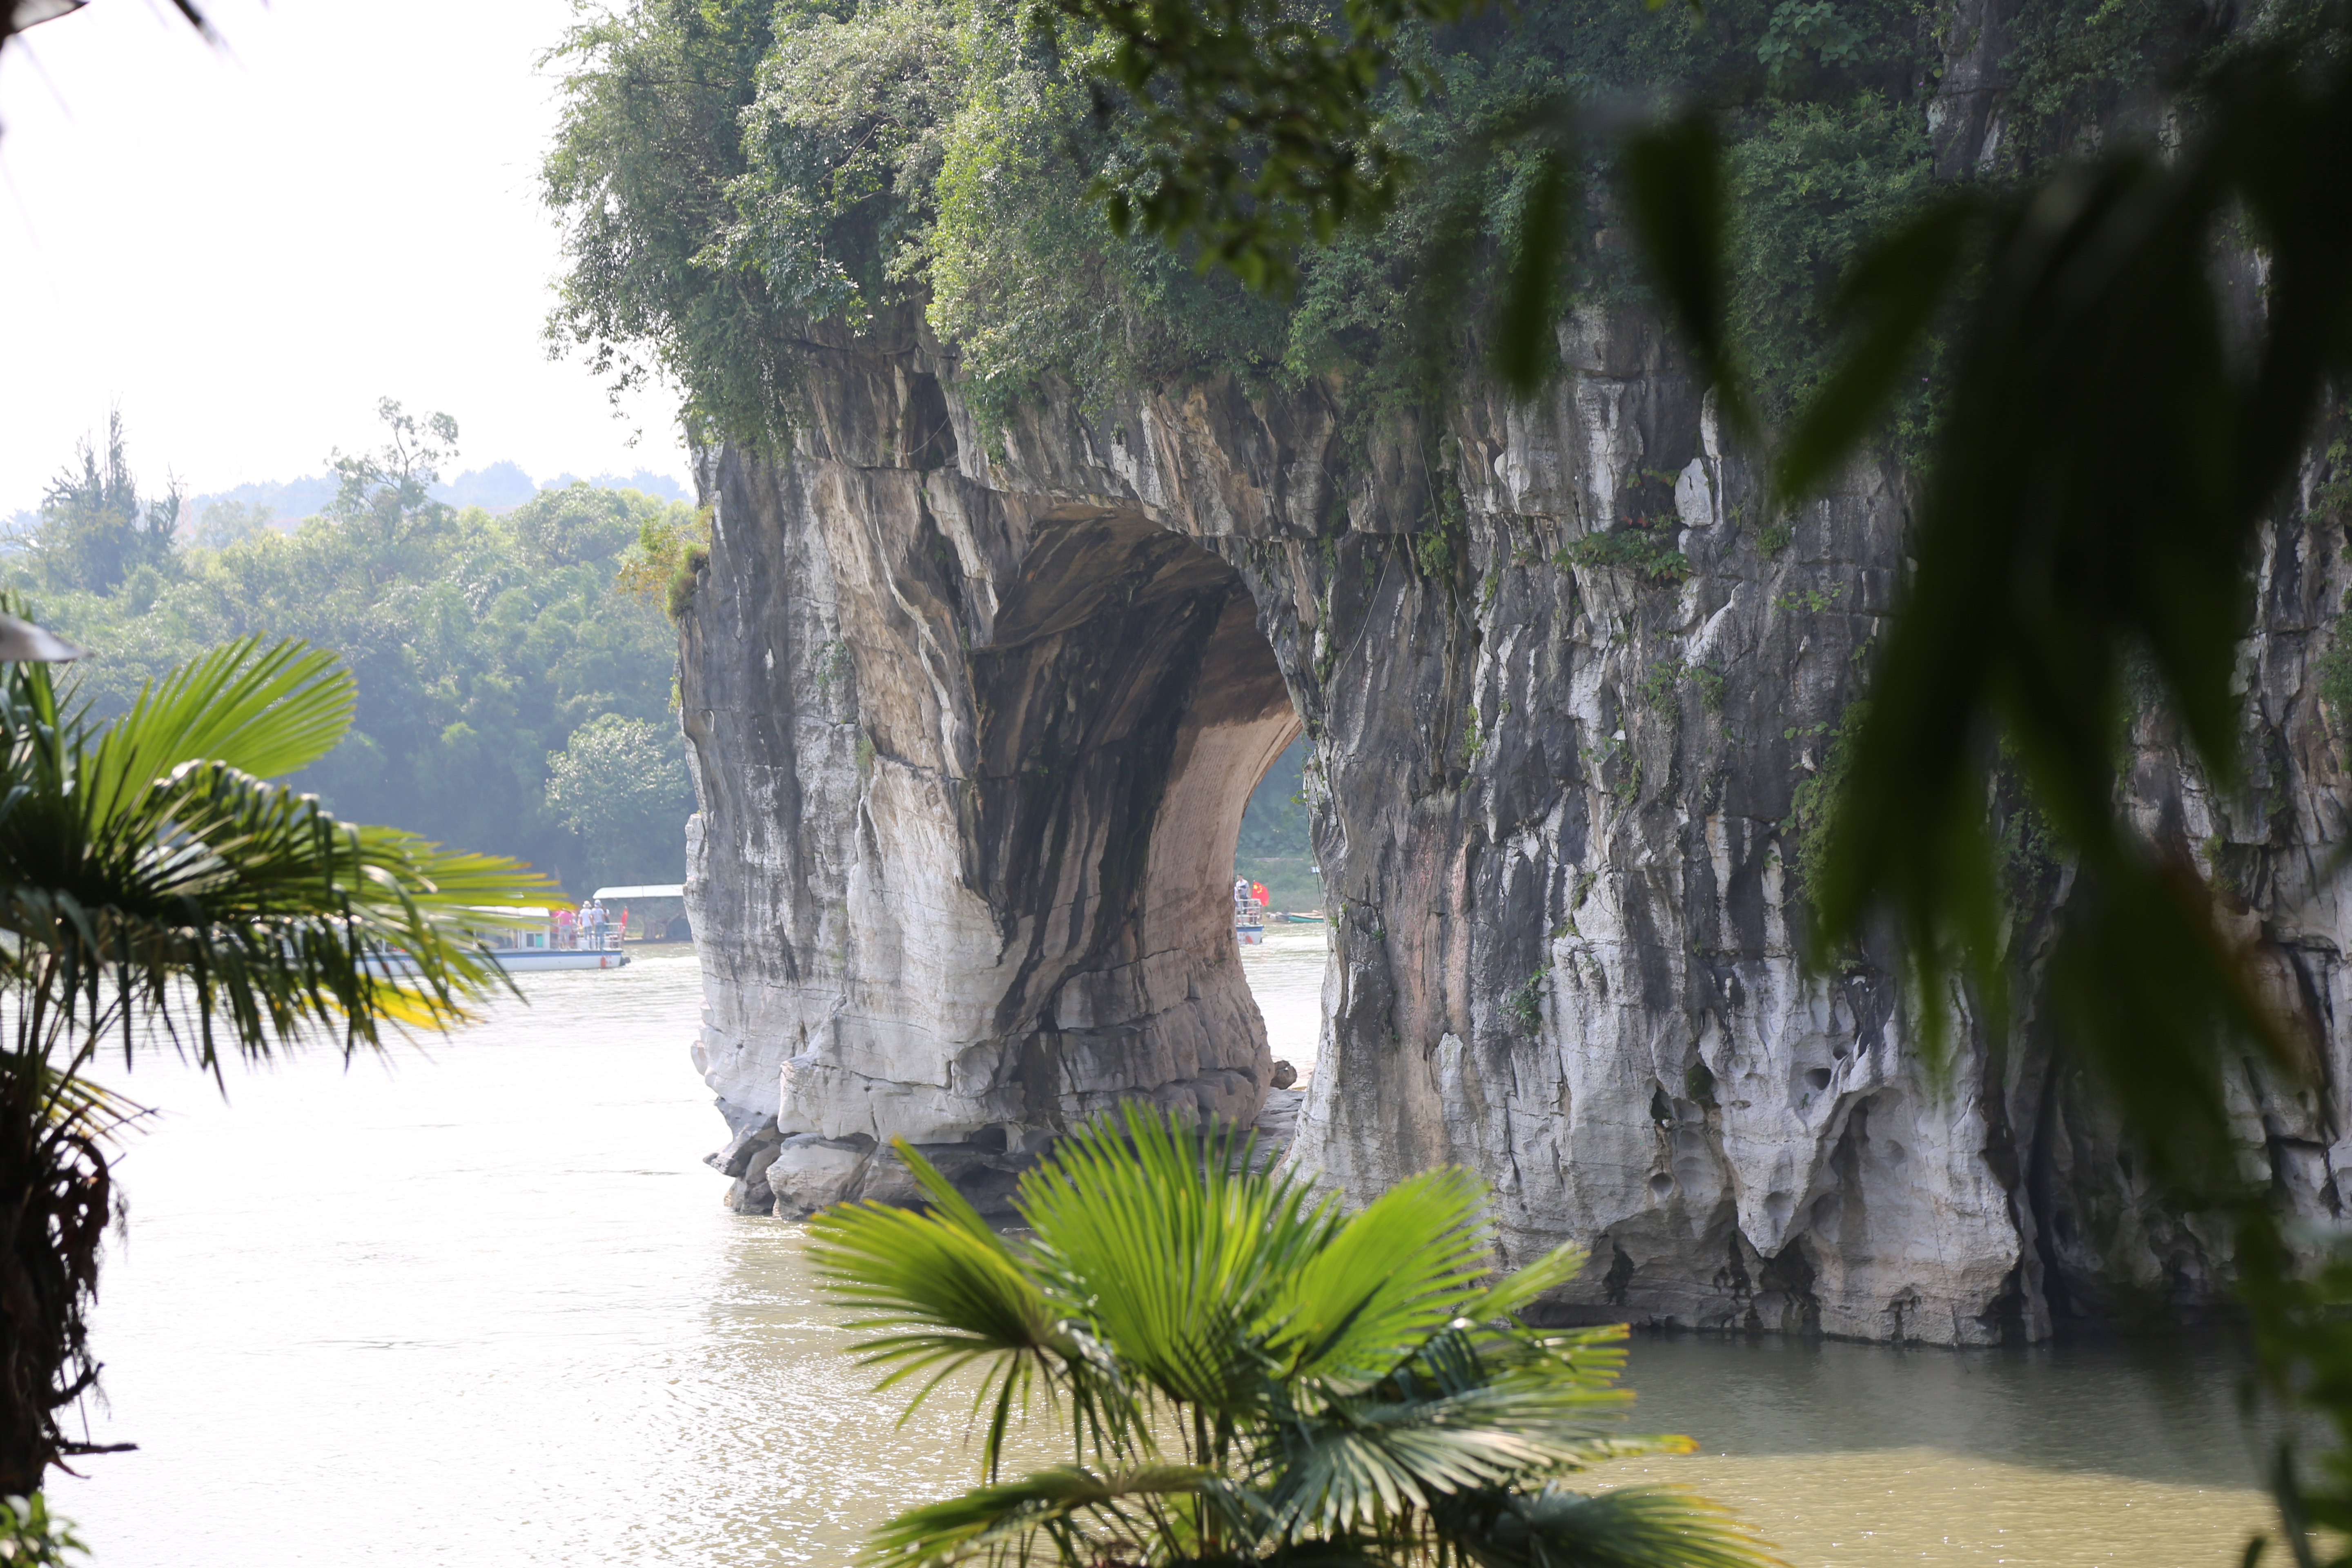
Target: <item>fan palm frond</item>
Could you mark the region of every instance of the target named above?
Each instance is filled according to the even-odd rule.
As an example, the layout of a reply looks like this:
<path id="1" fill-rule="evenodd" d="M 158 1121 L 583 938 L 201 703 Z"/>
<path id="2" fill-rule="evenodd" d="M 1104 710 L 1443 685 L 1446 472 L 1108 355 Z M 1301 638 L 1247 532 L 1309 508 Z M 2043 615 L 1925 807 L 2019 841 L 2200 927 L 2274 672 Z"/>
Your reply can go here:
<path id="1" fill-rule="evenodd" d="M 1230 1418 L 1259 1407 L 1273 1334 L 1282 1321 L 1290 1280 L 1328 1238 L 1333 1224 L 1330 1205 L 1315 1202 L 1297 1180 L 1248 1171 L 1244 1140 L 1229 1129 L 1199 1132 L 1149 1107 L 1129 1106 L 1119 1114 L 1076 1131 L 1022 1183 L 1016 1205 L 1034 1230 L 1039 1260 L 1061 1296 L 1083 1305 L 1092 1329 L 1135 1375 L 1168 1399 Z"/>
<path id="2" fill-rule="evenodd" d="M 1583 1267 L 1589 1257 L 1588 1249 L 1570 1242 L 1557 1247 L 1530 1263 L 1498 1280 L 1462 1309 L 1461 1316 L 1480 1322 L 1517 1316 L 1545 1292 L 1568 1283 Z"/>
<path id="3" fill-rule="evenodd" d="M 1558 1489 L 1557 1477 L 1613 1458 L 1691 1451 L 1689 1438 L 1620 1435 L 1623 1324 L 1551 1332 L 1525 1327 L 1516 1314 L 1582 1267 L 1570 1247 L 1493 1279 L 1483 1183 L 1451 1167 L 1414 1176 L 1348 1219 L 1297 1177 L 1255 1169 L 1245 1136 L 1133 1104 L 1068 1136 L 1020 1184 L 1014 1204 L 1031 1234 L 1008 1240 L 911 1148 L 898 1147 L 930 1205 L 927 1213 L 857 1205 L 810 1222 L 823 1288 L 877 1335 L 856 1352 L 891 1384 L 923 1375 L 909 1411 L 950 1374 L 978 1367 L 985 1483 L 961 1497 L 908 1510 L 876 1534 L 866 1561 L 895 1568 L 938 1563 L 1181 1568 L 1412 1568 L 1470 1562 L 1511 1568 L 1760 1568 L 1771 1559 L 1727 1514 L 1678 1492 L 1635 1489 L 1589 1498 Z M 1054 1406 L 1065 1394 L 1077 1463 L 1005 1483 L 996 1479 L 1007 1424 L 1034 1385 Z M 1172 1437 L 1188 1464 L 1155 1458 Z"/>
<path id="4" fill-rule="evenodd" d="M 1490 1258 L 1484 1219 L 1487 1191 L 1480 1178 L 1458 1167 L 1444 1167 L 1403 1180 L 1341 1226 L 1293 1278 L 1286 1305 L 1298 1373 L 1321 1379 L 1362 1382 L 1384 1375 L 1485 1293 L 1478 1287 Z"/>
<path id="5" fill-rule="evenodd" d="M 261 1056 L 316 1032 L 339 1037 L 345 1050 L 380 1043 L 383 1026 L 444 1027 L 465 1017 L 469 1005 L 507 982 L 469 931 L 503 919 L 478 908 L 542 895 L 551 885 L 511 860 L 450 850 L 398 830 L 342 824 L 314 799 L 257 778 L 247 766 L 297 767 L 332 746 L 349 723 L 352 685 L 331 658 L 291 640 L 266 647 L 250 638 L 176 669 L 100 731 L 58 690 L 44 665 L 10 666 L 0 678 L 0 930 L 14 938 L 5 961 L 21 984 L 36 982 L 64 1021 L 116 1026 L 129 1050 L 148 1025 L 216 1070 L 224 1035 L 236 1052 Z M 373 955 L 397 947 L 416 973 L 397 979 Z"/>
<path id="6" fill-rule="evenodd" d="M 1483 1568 L 1784 1568 L 1764 1540 L 1725 1508 L 1675 1486 L 1637 1486 L 1586 1495 L 1554 1486 L 1529 1497 L 1468 1500 L 1459 1512 L 1440 1515 L 1440 1532 L 1458 1556 Z"/>
<path id="7" fill-rule="evenodd" d="M 920 1564 L 954 1562 L 1030 1563 L 1038 1545 L 1048 1545 L 1059 1562 L 1076 1563 L 1142 1560 L 1151 1548 L 1184 1535 L 1181 1526 L 1134 1504 L 1195 1492 L 1211 1479 L 1211 1472 L 1192 1466 L 1156 1465 L 1105 1475 L 1075 1465 L 1039 1472 L 1013 1482 L 977 1487 L 955 1498 L 906 1510 L 874 1531 L 862 1560 L 875 1568 L 915 1568 Z M 1121 1546 L 1135 1549 L 1132 1557 L 1120 1552 Z"/>
<path id="8" fill-rule="evenodd" d="M 215 763 L 260 777 L 293 773 L 327 754 L 347 733 L 356 710 L 356 684 L 333 654 L 291 639 L 270 646 L 257 634 L 218 647 L 171 671 L 161 681 L 144 686 L 127 711 L 103 731 L 77 771 L 81 810 L 86 823 L 135 828 L 149 813 L 141 809 L 142 795 L 191 759 Z"/>
<path id="9" fill-rule="evenodd" d="M 1285 1536 L 1339 1533 L 1378 1526 L 1387 1516 L 1431 1509 L 1448 1494 L 1502 1486 L 1515 1479 L 1643 1454 L 1690 1452 L 1695 1446 L 1688 1437 L 1612 1436 L 1604 1427 L 1631 1400 L 1626 1391 L 1565 1380 L 1525 1369 L 1443 1393 L 1383 1400 L 1342 1397 L 1331 1400 L 1286 1431 L 1282 1479 L 1270 1499 L 1276 1525 Z"/>
<path id="10" fill-rule="evenodd" d="M 1044 1378 L 1050 1397 L 1052 1375 L 1087 1359 L 1060 1323 L 1060 1313 L 1026 1268 L 935 1167 L 902 1142 L 897 1147 L 934 1205 L 925 1213 L 866 1203 L 829 1209 L 809 1222 L 819 1283 L 836 1303 L 860 1315 L 847 1322 L 851 1329 L 887 1331 L 859 1347 L 860 1363 L 887 1369 L 877 1392 L 914 1377 L 925 1380 L 907 1406 L 902 1424 L 943 1381 L 971 1367 L 982 1369 L 974 1407 L 990 1409 L 982 1456 L 983 1473 L 994 1477 L 1013 1415 Z"/>

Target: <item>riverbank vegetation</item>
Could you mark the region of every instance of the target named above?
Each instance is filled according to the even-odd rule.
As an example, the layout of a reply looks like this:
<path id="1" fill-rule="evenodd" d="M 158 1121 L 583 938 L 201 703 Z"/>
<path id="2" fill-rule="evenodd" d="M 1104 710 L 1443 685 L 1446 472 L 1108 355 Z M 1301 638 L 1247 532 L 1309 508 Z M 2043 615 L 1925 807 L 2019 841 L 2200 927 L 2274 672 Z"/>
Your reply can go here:
<path id="1" fill-rule="evenodd" d="M 551 870 L 575 898 L 604 883 L 676 882 L 683 877 L 685 821 L 694 807 L 671 698 L 677 636 L 657 600 L 630 587 L 650 550 L 671 550 L 700 526 L 690 506 L 580 483 L 547 491 L 503 516 L 433 501 L 428 493 L 458 434 L 446 415 L 420 418 L 387 402 L 378 445 L 333 458 L 340 492 L 326 512 L 287 533 L 247 518 L 199 520 L 194 539 L 183 536 L 177 497 L 142 496 L 119 420 L 62 472 L 41 507 L 39 527 L 5 565 L 39 620 L 91 650 L 72 679 L 100 718 L 126 710 L 142 686 L 205 649 L 249 635 L 298 636 L 341 657 L 355 678 L 354 724 L 339 743 L 289 781 L 347 818 L 391 823 L 437 841 L 479 846 Z"/>
<path id="2" fill-rule="evenodd" d="M 1568 1479 L 1606 1458 L 1694 1450 L 1690 1438 L 1623 1433 L 1622 1326 L 1549 1331 L 1527 1327 L 1517 1314 L 1582 1266 L 1582 1251 L 1566 1247 L 1507 1274 L 1494 1270 L 1484 1182 L 1454 1166 L 1408 1178 L 1351 1216 L 1297 1178 L 1260 1169 L 1251 1141 L 1131 1103 L 1119 1116 L 1078 1130 L 1023 1180 L 1015 1201 L 1025 1231 L 1000 1232 L 908 1144 L 897 1145 L 929 1202 L 926 1212 L 867 1203 L 828 1211 L 810 1224 L 824 1288 L 868 1331 L 862 1359 L 920 1403 L 950 1374 L 974 1376 L 982 1483 L 958 1497 L 909 1509 L 875 1532 L 868 1563 L 1004 1563 L 1482 1564 L 1610 1563 L 1622 1568 L 1750 1568 L 1773 1559 L 1727 1512 L 1672 1486 L 1573 1491 Z M 1033 1419 L 1050 1423 L 1070 1462 L 1015 1478 L 1004 1474 L 1007 1440 Z"/>

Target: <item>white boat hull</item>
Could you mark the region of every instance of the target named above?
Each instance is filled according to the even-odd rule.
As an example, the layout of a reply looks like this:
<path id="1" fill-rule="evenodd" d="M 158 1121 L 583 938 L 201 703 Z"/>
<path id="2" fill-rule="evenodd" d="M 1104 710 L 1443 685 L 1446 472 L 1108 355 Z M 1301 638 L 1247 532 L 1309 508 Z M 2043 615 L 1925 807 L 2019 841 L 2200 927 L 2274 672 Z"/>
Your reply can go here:
<path id="1" fill-rule="evenodd" d="M 629 954 L 617 949 L 561 950 L 492 950 L 491 958 L 509 973 L 573 970 L 615 969 L 628 965 Z M 416 973 L 415 962 L 404 954 L 372 955 L 369 966 L 381 973 L 396 975 Z"/>

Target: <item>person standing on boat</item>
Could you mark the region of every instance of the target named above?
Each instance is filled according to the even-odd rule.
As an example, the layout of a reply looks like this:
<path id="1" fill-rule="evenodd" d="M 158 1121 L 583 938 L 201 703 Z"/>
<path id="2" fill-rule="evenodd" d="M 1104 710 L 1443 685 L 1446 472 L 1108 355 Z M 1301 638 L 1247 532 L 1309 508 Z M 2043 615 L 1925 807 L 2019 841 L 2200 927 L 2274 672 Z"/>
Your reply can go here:
<path id="1" fill-rule="evenodd" d="M 1233 896 L 1237 910 L 1244 904 L 1249 896 L 1250 885 L 1247 879 L 1237 875 L 1234 884 Z"/>
<path id="2" fill-rule="evenodd" d="M 555 945 L 560 949 L 571 949 L 573 944 L 574 915 L 570 906 L 558 906 L 554 913 L 555 931 Z"/>

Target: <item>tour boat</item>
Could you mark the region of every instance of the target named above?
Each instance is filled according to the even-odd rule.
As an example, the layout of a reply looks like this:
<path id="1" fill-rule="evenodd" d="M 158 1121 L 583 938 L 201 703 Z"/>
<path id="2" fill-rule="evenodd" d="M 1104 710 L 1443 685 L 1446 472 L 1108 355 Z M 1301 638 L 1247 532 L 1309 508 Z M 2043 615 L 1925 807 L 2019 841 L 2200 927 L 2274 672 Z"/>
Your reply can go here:
<path id="1" fill-rule="evenodd" d="M 622 933 L 630 944 L 691 941 L 690 922 L 685 910 L 683 884 L 609 886 L 597 889 L 592 895 L 593 900 L 609 910 L 620 910 Z"/>
<path id="2" fill-rule="evenodd" d="M 1265 941 L 1265 903 L 1254 898 L 1244 897 L 1234 900 L 1235 915 L 1234 929 L 1237 941 L 1242 945 L 1262 944 Z"/>
<path id="3" fill-rule="evenodd" d="M 479 912 L 503 917 L 499 923 L 477 930 L 473 934 L 488 947 L 488 956 L 508 973 L 590 969 L 598 970 L 625 967 L 630 961 L 617 928 L 607 927 L 595 939 L 578 932 L 558 940 L 551 909 L 533 906 L 483 906 Z M 418 969 L 412 956 L 395 948 L 370 954 L 369 968 L 387 975 L 415 974 Z M 536 927 L 520 922 L 537 921 Z"/>

